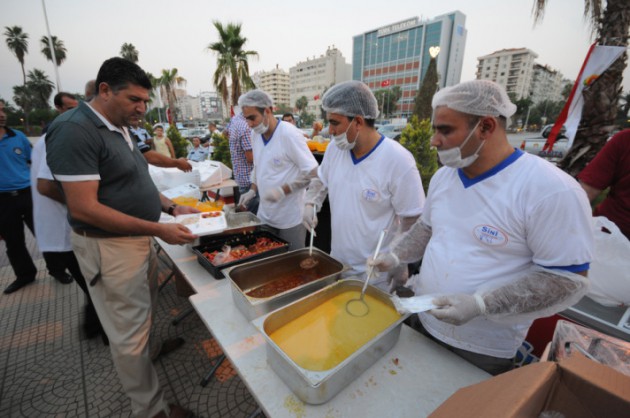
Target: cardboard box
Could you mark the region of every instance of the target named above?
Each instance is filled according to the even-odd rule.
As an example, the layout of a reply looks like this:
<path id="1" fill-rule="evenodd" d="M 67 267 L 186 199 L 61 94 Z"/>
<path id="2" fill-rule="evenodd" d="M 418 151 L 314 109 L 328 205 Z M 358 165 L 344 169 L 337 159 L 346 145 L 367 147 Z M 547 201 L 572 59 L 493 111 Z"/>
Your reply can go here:
<path id="1" fill-rule="evenodd" d="M 630 417 L 630 377 L 618 372 L 611 368 L 588 359 L 579 353 L 574 353 L 571 357 L 560 362 L 544 362 L 533 364 L 499 375 L 488 380 L 459 390 L 429 416 L 435 418 L 472 417 L 538 417 L 543 411 L 554 411 L 563 414 L 552 416 L 572 418 L 615 417 Z"/>

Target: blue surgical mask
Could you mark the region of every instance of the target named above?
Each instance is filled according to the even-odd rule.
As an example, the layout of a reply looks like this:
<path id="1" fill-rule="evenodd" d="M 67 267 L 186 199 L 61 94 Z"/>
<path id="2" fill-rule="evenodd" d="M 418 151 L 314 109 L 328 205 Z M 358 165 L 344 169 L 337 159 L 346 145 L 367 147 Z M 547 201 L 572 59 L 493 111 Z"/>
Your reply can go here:
<path id="1" fill-rule="evenodd" d="M 469 140 L 481 121 L 478 121 L 474 128 L 470 132 L 464 142 L 458 147 L 445 150 L 438 150 L 438 156 L 441 163 L 445 166 L 453 168 L 465 168 L 472 164 L 479 156 L 479 152 L 485 143 L 485 141 L 483 141 L 474 153 L 468 157 L 462 158 L 461 154 L 461 150 Z"/>
<path id="2" fill-rule="evenodd" d="M 352 150 L 356 144 L 356 140 L 358 136 L 358 131 L 353 142 L 351 144 L 347 139 L 347 132 L 351 124 L 354 120 L 348 125 L 348 126 L 345 132 L 341 134 L 337 135 L 332 135 L 332 138 L 335 144 L 339 149 L 344 151 L 348 150 Z"/>

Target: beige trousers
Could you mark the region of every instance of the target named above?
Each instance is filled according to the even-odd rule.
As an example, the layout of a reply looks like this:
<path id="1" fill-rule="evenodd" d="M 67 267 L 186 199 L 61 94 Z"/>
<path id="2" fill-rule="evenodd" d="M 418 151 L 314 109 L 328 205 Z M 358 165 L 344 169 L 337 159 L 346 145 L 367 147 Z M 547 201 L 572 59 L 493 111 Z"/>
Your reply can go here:
<path id="1" fill-rule="evenodd" d="M 101 277 L 92 285 L 88 286 L 89 292 L 103 327 L 109 339 L 113 362 L 124 390 L 131 400 L 132 413 L 136 418 L 152 417 L 162 411 L 169 412 L 157 374 L 150 357 L 149 348 L 149 338 L 152 319 L 152 303 L 157 293 L 157 261 L 151 238 L 146 237 L 98 238 L 85 237 L 72 232 L 73 248 L 84 276 L 89 284 L 98 273 Z"/>

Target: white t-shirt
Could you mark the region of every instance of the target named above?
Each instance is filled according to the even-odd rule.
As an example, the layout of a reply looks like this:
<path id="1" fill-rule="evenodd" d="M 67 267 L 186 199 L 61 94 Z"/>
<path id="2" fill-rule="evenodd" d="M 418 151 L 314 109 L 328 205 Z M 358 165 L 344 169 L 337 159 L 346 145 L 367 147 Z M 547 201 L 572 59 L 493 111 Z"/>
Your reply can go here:
<path id="1" fill-rule="evenodd" d="M 301 173 L 307 173 L 317 167 L 317 162 L 303 139 L 303 133 L 290 123 L 279 121 L 271 138 L 266 142 L 260 134 L 252 133 L 252 147 L 254 160 L 255 178 L 260 195 L 264 196 L 265 192 L 292 182 L 298 178 Z M 257 215 L 263 222 L 275 228 L 286 229 L 296 226 L 302 223 L 305 189 L 291 193 L 279 202 L 273 203 L 261 198 Z"/>
<path id="2" fill-rule="evenodd" d="M 586 270 L 592 258 L 591 210 L 586 194 L 573 178 L 541 158 L 516 150 L 508 159 L 495 168 L 471 181 L 460 170 L 443 167 L 432 178 L 422 220 L 432 228 L 432 236 L 425 251 L 420 275 L 414 276 L 412 286 L 416 294 L 446 294 L 461 293 L 472 294 L 479 289 L 492 289 L 519 279 L 535 264 L 550 268 L 560 268 L 576 272 Z M 420 314 L 423 326 L 435 337 L 448 344 L 465 350 L 501 358 L 512 358 L 523 341 L 532 322 L 514 319 L 512 324 L 496 322 L 480 317 L 460 326 L 454 326 L 438 320 L 428 313 Z"/>
<path id="3" fill-rule="evenodd" d="M 45 134 L 37 142 L 33 148 L 31 158 L 31 189 L 33 204 L 33 218 L 36 238 L 40 252 L 63 252 L 72 251 L 70 236 L 71 229 L 67 217 L 67 207 L 64 205 L 41 194 L 37 191 L 37 179 L 54 180 L 46 161 L 46 157 Z"/>
<path id="4" fill-rule="evenodd" d="M 351 151 L 341 151 L 332 141 L 328 146 L 321 165 L 318 170 L 318 176 L 327 188 L 331 211 L 331 256 L 352 267 L 344 276 L 365 274 L 367 258 L 374 254 L 380 232 L 384 229 L 388 230 L 380 252 L 387 252 L 389 245 L 399 231 L 398 218 L 420 216 L 425 202 L 425 195 L 415 161 L 411 153 L 397 142 L 383 136 L 380 141 L 371 152 L 359 160 L 355 160 Z M 386 289 L 387 273 L 371 279 L 371 284 Z"/>

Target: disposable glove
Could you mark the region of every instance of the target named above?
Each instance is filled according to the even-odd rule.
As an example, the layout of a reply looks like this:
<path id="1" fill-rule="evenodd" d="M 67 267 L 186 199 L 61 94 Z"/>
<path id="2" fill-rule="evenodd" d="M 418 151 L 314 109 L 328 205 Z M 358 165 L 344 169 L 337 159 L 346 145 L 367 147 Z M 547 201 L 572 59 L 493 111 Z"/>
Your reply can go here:
<path id="1" fill-rule="evenodd" d="M 303 215 L 303 224 L 306 229 L 310 231 L 311 229 L 313 230 L 317 227 L 318 221 L 317 215 L 314 210 L 314 206 L 311 204 L 306 204 L 304 208 Z"/>
<path id="2" fill-rule="evenodd" d="M 274 203 L 278 202 L 283 199 L 286 195 L 282 187 L 277 187 L 279 188 L 275 188 L 268 191 L 264 194 L 263 199 L 264 200 Z"/>
<path id="3" fill-rule="evenodd" d="M 478 316 L 485 314 L 486 308 L 483 298 L 477 294 L 473 295 L 463 294 L 456 294 L 437 297 L 431 302 L 438 307 L 428 312 L 438 319 L 453 325 L 461 325 L 466 323 Z"/>
<path id="4" fill-rule="evenodd" d="M 376 258 L 370 256 L 367 261 L 368 267 L 372 267 L 381 272 L 385 271 L 389 271 L 399 266 L 400 263 L 398 257 L 393 253 L 379 253 Z"/>
<path id="5" fill-rule="evenodd" d="M 249 202 L 256 196 L 256 192 L 254 190 L 250 189 L 245 193 L 241 195 L 238 204 L 239 207 L 246 207 Z"/>

